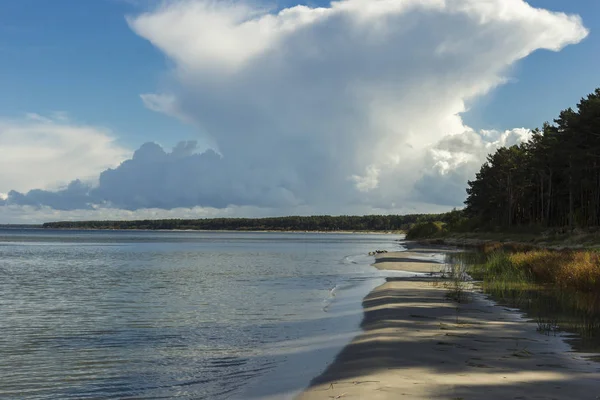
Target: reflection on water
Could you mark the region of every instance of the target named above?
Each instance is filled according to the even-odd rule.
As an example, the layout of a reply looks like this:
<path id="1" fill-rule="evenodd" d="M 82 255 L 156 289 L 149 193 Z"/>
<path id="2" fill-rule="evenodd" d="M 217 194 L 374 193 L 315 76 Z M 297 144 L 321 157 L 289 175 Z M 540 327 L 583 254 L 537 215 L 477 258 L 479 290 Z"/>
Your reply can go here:
<path id="1" fill-rule="evenodd" d="M 537 329 L 540 333 L 549 335 L 562 334 L 575 351 L 585 353 L 598 354 L 592 358 L 600 361 L 600 293 L 581 292 L 518 281 L 488 282 L 483 277 L 478 287 L 493 300 L 501 305 L 521 310 L 531 320 L 537 323 Z M 446 262 L 450 264 L 464 264 L 468 270 L 474 270 L 485 262 L 486 255 L 480 252 L 470 252 L 448 254 Z"/>

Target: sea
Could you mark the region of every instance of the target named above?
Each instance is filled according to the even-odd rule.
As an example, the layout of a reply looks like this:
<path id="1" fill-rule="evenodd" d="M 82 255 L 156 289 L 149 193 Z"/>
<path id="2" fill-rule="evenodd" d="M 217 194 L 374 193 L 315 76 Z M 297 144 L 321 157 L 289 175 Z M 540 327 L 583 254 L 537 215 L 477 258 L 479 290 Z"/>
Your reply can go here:
<path id="1" fill-rule="evenodd" d="M 368 253 L 375 250 L 402 250 L 401 235 L 381 234 L 161 231 L 108 231 L 29 229 L 0 229 L 0 399 L 289 399 L 303 389 L 332 362 L 336 355 L 360 330 L 359 325 L 363 316 L 361 302 L 366 294 L 384 281 L 386 275 L 370 265 L 374 260 Z"/>

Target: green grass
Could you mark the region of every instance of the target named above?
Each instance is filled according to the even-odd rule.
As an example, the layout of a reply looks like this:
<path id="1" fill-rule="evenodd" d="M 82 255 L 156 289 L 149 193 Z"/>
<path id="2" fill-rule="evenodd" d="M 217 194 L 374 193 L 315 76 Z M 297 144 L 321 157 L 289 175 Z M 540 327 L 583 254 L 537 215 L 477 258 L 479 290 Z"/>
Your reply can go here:
<path id="1" fill-rule="evenodd" d="M 481 231 L 455 232 L 450 230 L 444 229 L 444 231 L 433 236 L 429 239 L 439 239 L 459 241 L 472 242 L 480 244 L 487 243 L 500 243 L 504 244 L 508 243 L 517 244 L 540 248 L 563 248 L 561 247 L 576 248 L 600 249 L 600 231 L 587 231 L 577 230 L 569 231 L 553 230 L 549 229 L 545 230 L 533 229 L 529 231 L 525 230 Z M 422 237 L 418 239 L 427 239 L 427 237 Z"/>

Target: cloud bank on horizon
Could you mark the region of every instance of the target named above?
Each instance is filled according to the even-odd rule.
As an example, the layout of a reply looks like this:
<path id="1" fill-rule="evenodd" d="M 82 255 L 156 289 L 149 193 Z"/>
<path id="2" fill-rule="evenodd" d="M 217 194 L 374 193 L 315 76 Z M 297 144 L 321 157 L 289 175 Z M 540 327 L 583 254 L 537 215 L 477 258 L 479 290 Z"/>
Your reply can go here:
<path id="1" fill-rule="evenodd" d="M 101 161 L 86 165 L 100 174 L 96 181 L 77 180 L 86 176 L 59 175 L 74 181 L 59 189 L 42 190 L 43 182 L 24 179 L 32 185 L 23 188 L 4 176 L 0 178 L 0 191 L 12 188 L 1 202 L 5 207 L 26 207 L 50 210 L 88 210 L 91 214 L 113 209 L 135 211 L 202 207 L 226 215 L 234 210 L 277 210 L 281 213 L 308 212 L 367 212 L 371 210 L 437 210 L 462 205 L 467 180 L 472 178 L 487 155 L 500 146 L 515 144 L 528 138 L 529 130 L 476 131 L 464 124 L 460 115 L 468 103 L 501 85 L 510 66 L 538 49 L 557 51 L 582 40 L 588 33 L 579 17 L 533 8 L 521 0 L 341 0 L 324 9 L 296 6 L 275 12 L 243 3 L 186 0 L 166 3 L 154 10 L 127 19 L 132 30 L 164 53 L 174 63 L 166 91 L 140 95 L 146 107 L 192 124 L 215 143 L 214 149 L 199 149 L 195 142 L 182 142 L 170 152 L 153 143 L 146 143 L 115 169 L 114 158 L 124 154 L 110 145 L 103 162 L 112 168 L 100 169 Z M 83 157 L 99 150 L 93 145 L 78 154 Z M 6 135 L 0 128 L 0 144 Z"/>

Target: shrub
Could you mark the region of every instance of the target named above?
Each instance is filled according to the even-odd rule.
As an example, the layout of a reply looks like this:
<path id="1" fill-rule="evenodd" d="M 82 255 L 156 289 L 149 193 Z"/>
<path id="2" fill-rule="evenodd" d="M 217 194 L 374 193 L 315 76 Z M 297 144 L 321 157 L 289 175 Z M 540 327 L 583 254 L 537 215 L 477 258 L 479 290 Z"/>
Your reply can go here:
<path id="1" fill-rule="evenodd" d="M 445 231 L 443 222 L 437 221 L 435 222 L 424 222 L 415 224 L 411 226 L 406 235 L 406 239 L 411 240 L 438 237 Z"/>

